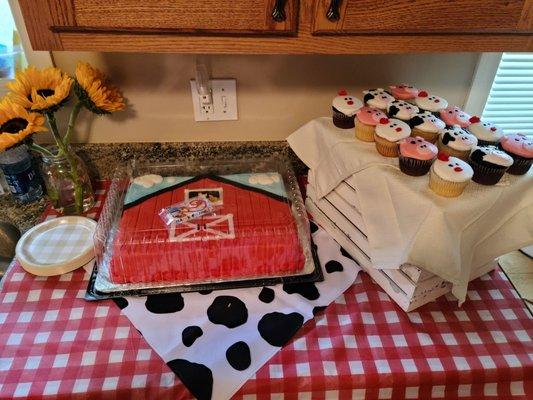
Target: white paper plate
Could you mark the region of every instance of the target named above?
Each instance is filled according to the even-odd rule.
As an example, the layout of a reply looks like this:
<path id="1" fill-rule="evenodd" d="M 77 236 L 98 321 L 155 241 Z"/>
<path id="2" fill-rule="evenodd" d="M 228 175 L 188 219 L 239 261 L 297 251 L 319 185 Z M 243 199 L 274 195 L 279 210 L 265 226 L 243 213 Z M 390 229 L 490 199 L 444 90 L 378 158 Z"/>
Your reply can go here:
<path id="1" fill-rule="evenodd" d="M 86 264 L 94 257 L 93 236 L 97 225 L 95 221 L 84 217 L 70 216 L 56 218 L 42 223 L 32 228 L 23 235 L 16 246 L 16 255 L 17 259 L 26 271 L 39 276 L 50 276 L 63 274 L 74 270 Z"/>

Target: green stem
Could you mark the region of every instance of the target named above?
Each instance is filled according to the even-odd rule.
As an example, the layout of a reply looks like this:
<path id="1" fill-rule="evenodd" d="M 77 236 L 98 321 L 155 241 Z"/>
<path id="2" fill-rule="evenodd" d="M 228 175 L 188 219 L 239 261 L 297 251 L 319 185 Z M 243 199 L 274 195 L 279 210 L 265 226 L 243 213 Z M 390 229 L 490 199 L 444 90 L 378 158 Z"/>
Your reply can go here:
<path id="1" fill-rule="evenodd" d="M 77 160 L 72 155 L 64 141 L 60 136 L 54 113 L 45 113 L 54 138 L 59 149 L 58 156 L 64 155 L 68 162 L 70 167 L 70 173 L 74 189 L 74 196 L 76 211 L 80 215 L 83 210 L 83 188 L 77 172 Z"/>
<path id="2" fill-rule="evenodd" d="M 68 125 L 67 131 L 64 137 L 64 142 L 67 147 L 69 146 L 73 130 L 76 123 L 77 118 L 83 106 L 81 102 L 78 101 L 73 108 L 70 115 Z"/>
<path id="3" fill-rule="evenodd" d="M 46 156 L 53 157 L 54 157 L 53 153 L 51 152 L 47 149 L 35 143 L 32 143 L 27 146 L 30 148 L 30 149 L 38 152 Z"/>

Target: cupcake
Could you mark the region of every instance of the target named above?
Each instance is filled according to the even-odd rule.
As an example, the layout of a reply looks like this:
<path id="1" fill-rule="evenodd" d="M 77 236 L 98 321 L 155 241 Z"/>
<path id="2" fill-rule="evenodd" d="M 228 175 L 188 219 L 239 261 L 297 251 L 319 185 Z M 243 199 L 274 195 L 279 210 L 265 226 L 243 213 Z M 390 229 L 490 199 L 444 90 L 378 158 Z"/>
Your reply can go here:
<path id="1" fill-rule="evenodd" d="M 450 156 L 456 157 L 467 161 L 471 151 L 477 144 L 477 140 L 475 136 L 469 133 L 457 125 L 451 127 L 447 127 L 439 131 L 439 136 L 438 145 L 439 151 L 443 152 Z"/>
<path id="2" fill-rule="evenodd" d="M 451 157 L 444 153 L 439 152 L 437 159 L 431 166 L 430 171 L 429 188 L 437 194 L 446 197 L 456 197 L 461 194 L 470 181 L 473 175 L 473 170 L 467 163 L 462 160 L 455 157 Z"/>
<path id="3" fill-rule="evenodd" d="M 443 98 L 438 96 L 432 95 L 425 91 L 420 91 L 415 98 L 415 103 L 420 109 L 424 111 L 428 111 L 434 113 L 438 113 L 439 111 L 448 107 L 448 102 Z"/>
<path id="4" fill-rule="evenodd" d="M 498 183 L 508 169 L 513 163 L 513 158 L 502 150 L 500 150 L 493 146 L 481 146 L 475 148 L 471 154 L 469 159 L 469 163 L 473 169 L 474 173 L 472 180 L 477 183 L 485 185 L 493 185 Z"/>
<path id="5" fill-rule="evenodd" d="M 409 137 L 411 130 L 409 126 L 404 122 L 398 119 L 381 119 L 379 124 L 375 127 L 374 138 L 377 151 L 382 155 L 386 157 L 398 157 L 398 145 L 400 140 Z"/>
<path id="6" fill-rule="evenodd" d="M 413 116 L 419 112 L 419 108 L 413 104 L 407 102 L 402 100 L 394 100 L 388 104 L 387 109 L 388 116 L 392 118 L 396 118 L 405 121 L 409 121 Z"/>
<path id="7" fill-rule="evenodd" d="M 471 116 L 463 111 L 457 106 L 449 106 L 444 109 L 440 110 L 439 114 L 441 119 L 449 126 L 459 125 L 462 128 L 466 128 L 471 124 L 470 120 Z"/>
<path id="8" fill-rule="evenodd" d="M 428 111 L 423 112 L 419 113 L 412 117 L 409 122 L 412 130 L 412 136 L 419 136 L 432 143 L 436 143 L 439 135 L 439 131 L 445 128 L 445 123 L 441 120 Z"/>
<path id="9" fill-rule="evenodd" d="M 370 142 L 374 142 L 374 133 L 376 125 L 380 123 L 380 121 L 389 121 L 385 114 L 381 111 L 377 109 L 368 107 L 363 107 L 358 110 L 356 114 L 355 133 L 355 137 L 363 141 Z"/>
<path id="10" fill-rule="evenodd" d="M 340 90 L 337 97 L 334 98 L 332 104 L 333 121 L 334 125 L 340 128 L 345 129 L 349 129 L 354 128 L 354 121 L 355 115 L 358 109 L 362 107 L 362 102 L 358 99 L 352 96 L 348 95 L 345 90 Z"/>
<path id="11" fill-rule="evenodd" d="M 419 91 L 418 89 L 410 85 L 405 84 L 401 84 L 399 85 L 393 85 L 389 86 L 391 92 L 393 96 L 394 97 L 399 100 L 413 100 L 417 95 Z"/>
<path id="12" fill-rule="evenodd" d="M 513 165 L 506 171 L 510 174 L 517 175 L 522 175 L 527 173 L 531 165 L 533 157 L 533 138 L 526 136 L 525 134 L 517 133 L 518 134 L 504 135 L 500 141 L 500 147 L 508 153 L 513 159 Z"/>
<path id="13" fill-rule="evenodd" d="M 468 127 L 468 131 L 474 135 L 478 139 L 478 143 L 480 146 L 491 145 L 497 145 L 499 141 L 503 135 L 503 130 L 499 127 L 489 122 L 481 121 L 479 117 L 473 115 L 470 119 L 470 123 L 471 123 Z"/>
<path id="14" fill-rule="evenodd" d="M 425 140 L 421 136 L 411 137 L 402 139 L 399 143 L 399 162 L 400 170 L 404 173 L 411 176 L 421 176 L 426 174 L 429 170 L 433 161 L 437 155 L 438 151 L 437 147 L 433 144 Z"/>
<path id="15" fill-rule="evenodd" d="M 382 110 L 386 110 L 388 104 L 396 99 L 387 91 L 381 88 L 377 89 L 371 89 L 363 91 L 364 97 L 363 99 L 364 103 L 370 107 L 376 108 Z"/>

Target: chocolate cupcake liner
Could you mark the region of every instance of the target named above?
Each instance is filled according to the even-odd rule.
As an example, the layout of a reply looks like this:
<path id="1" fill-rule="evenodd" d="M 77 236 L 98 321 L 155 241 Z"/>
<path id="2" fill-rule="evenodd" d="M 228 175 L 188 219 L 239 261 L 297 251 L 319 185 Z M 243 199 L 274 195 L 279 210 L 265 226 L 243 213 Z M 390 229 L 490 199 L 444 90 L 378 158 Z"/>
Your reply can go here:
<path id="1" fill-rule="evenodd" d="M 337 110 L 333 107 L 332 106 L 332 110 L 333 122 L 336 127 L 343 129 L 349 129 L 354 128 L 355 124 L 355 115 L 349 116 Z"/>
<path id="2" fill-rule="evenodd" d="M 413 127 L 411 133 L 411 137 L 414 137 L 419 136 L 431 143 L 434 144 L 436 143 L 439 137 L 439 133 L 432 133 L 423 131 L 418 129 L 419 128 Z"/>
<path id="3" fill-rule="evenodd" d="M 399 154 L 398 143 L 389 141 L 381 137 L 374 133 L 374 139 L 376 146 L 377 151 L 382 155 L 386 157 L 398 157 Z"/>
<path id="4" fill-rule="evenodd" d="M 367 142 L 374 142 L 374 136 L 375 126 L 363 124 L 358 120 L 356 120 L 355 127 L 355 137 L 360 140 Z"/>
<path id="5" fill-rule="evenodd" d="M 529 170 L 531 166 L 533 159 L 520 156 L 507 151 L 499 144 L 498 147 L 500 150 L 504 151 L 508 154 L 513 158 L 513 163 L 506 172 L 513 175 L 522 175 L 526 174 Z"/>
<path id="6" fill-rule="evenodd" d="M 464 182 L 456 182 L 448 181 L 440 177 L 431 169 L 430 172 L 429 184 L 429 188 L 437 194 L 444 197 L 457 197 L 462 194 L 463 191 L 470 181 L 468 180 Z"/>
<path id="7" fill-rule="evenodd" d="M 499 182 L 507 170 L 509 168 L 496 167 L 492 167 L 485 165 L 483 165 L 470 158 L 468 161 L 474 172 L 472 180 L 477 183 L 484 185 L 494 185 Z"/>
<path id="8" fill-rule="evenodd" d="M 432 164 L 435 159 L 425 160 L 419 160 L 414 158 L 403 156 L 400 153 L 399 158 L 399 162 L 400 170 L 404 173 L 411 176 L 422 176 L 428 173 Z"/>
<path id="9" fill-rule="evenodd" d="M 458 158 L 467 161 L 470 155 L 471 151 L 472 150 L 457 150 L 443 144 L 441 138 L 439 137 L 437 144 L 439 151 L 441 151 L 449 156 Z"/>

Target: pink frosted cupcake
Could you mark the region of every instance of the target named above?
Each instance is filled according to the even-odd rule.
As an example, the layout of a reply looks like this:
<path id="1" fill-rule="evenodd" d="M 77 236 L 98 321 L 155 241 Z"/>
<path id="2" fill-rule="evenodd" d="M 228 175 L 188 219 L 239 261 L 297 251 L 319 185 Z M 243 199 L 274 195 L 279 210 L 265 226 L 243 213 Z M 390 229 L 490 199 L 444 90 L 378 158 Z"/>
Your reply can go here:
<path id="1" fill-rule="evenodd" d="M 377 109 L 369 107 L 363 107 L 358 110 L 356 114 L 355 131 L 355 136 L 360 140 L 367 142 L 374 142 L 374 135 L 375 127 L 382 121 L 388 121 L 387 116 L 381 111 Z"/>
<path id="2" fill-rule="evenodd" d="M 533 157 L 533 138 L 527 136 L 524 134 L 518 133 L 516 134 L 504 135 L 500 141 L 500 148 L 507 152 L 513 159 L 513 163 L 507 171 L 509 174 L 518 175 L 523 175 L 527 173 L 532 163 Z"/>
<path id="3" fill-rule="evenodd" d="M 411 100 L 415 98 L 418 94 L 419 90 L 415 87 L 410 85 L 404 84 L 401 84 L 397 85 L 393 85 L 389 86 L 390 89 L 392 94 L 396 99 L 401 100 Z"/>
<path id="4" fill-rule="evenodd" d="M 400 170 L 404 173 L 411 176 L 421 176 L 427 174 L 429 171 L 432 163 L 438 153 L 437 147 L 433 144 L 425 140 L 419 136 L 414 137 L 409 137 L 401 140 L 399 146 L 399 162 Z"/>
<path id="5" fill-rule="evenodd" d="M 439 114 L 441 119 L 445 122 L 447 126 L 451 126 L 458 125 L 462 128 L 466 128 L 471 124 L 470 120 L 471 116 L 460 109 L 456 106 L 450 106 L 446 108 L 441 110 Z"/>

